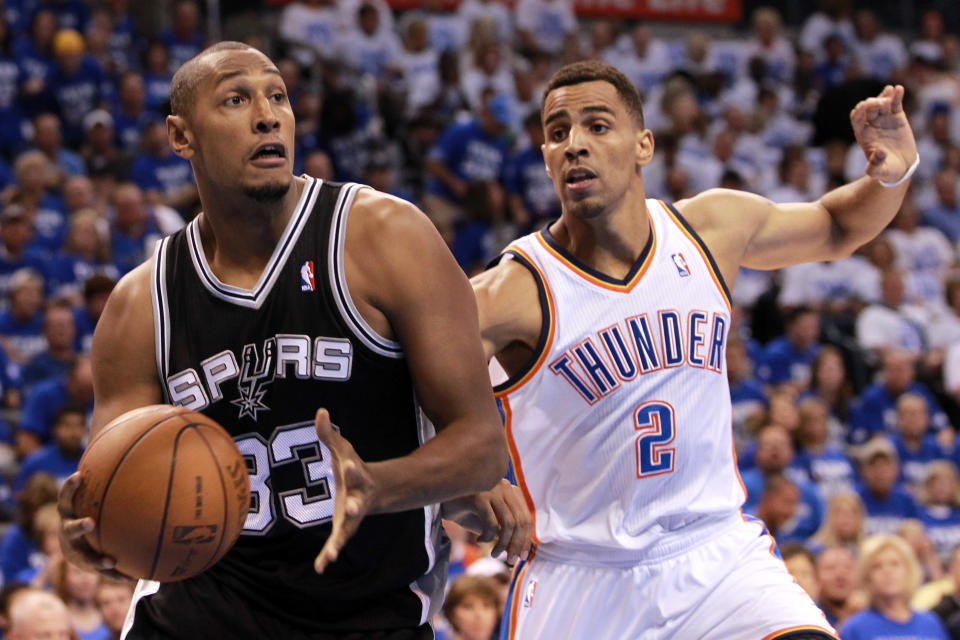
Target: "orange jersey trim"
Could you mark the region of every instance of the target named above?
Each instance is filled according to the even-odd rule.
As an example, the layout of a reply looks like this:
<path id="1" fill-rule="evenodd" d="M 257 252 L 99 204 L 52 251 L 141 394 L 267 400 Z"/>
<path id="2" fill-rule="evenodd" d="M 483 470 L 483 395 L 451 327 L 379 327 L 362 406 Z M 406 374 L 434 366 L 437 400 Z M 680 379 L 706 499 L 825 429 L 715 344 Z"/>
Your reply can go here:
<path id="1" fill-rule="evenodd" d="M 556 323 L 555 318 L 555 307 L 551 291 L 542 271 L 527 253 L 517 247 L 511 247 L 509 251 L 514 251 L 519 255 L 535 270 L 544 290 L 547 309 L 542 309 L 542 313 L 546 314 L 547 328 L 547 335 L 542 349 L 534 363 L 526 373 L 518 380 L 506 387 L 495 391 L 495 397 L 502 398 L 524 385 L 539 371 L 551 349 L 554 337 Z"/>
<path id="2" fill-rule="evenodd" d="M 515 638 L 518 616 L 519 603 L 522 598 L 521 594 L 524 576 L 529 566 L 529 560 L 533 560 L 533 552 L 531 552 L 528 562 L 519 570 L 519 574 L 516 577 L 514 584 L 513 602 L 509 614 L 509 621 L 508 640 L 514 640 Z"/>
<path id="3" fill-rule="evenodd" d="M 611 291 L 626 293 L 631 292 L 647 271 L 656 252 L 657 244 L 657 238 L 654 224 L 650 221 L 650 228 L 652 239 L 649 250 L 641 265 L 630 280 L 622 284 L 615 284 L 602 280 L 582 269 L 557 250 L 546 241 L 543 230 L 536 234 L 536 238 L 547 251 L 569 269 L 589 283 Z"/>
<path id="4" fill-rule="evenodd" d="M 513 434 L 512 412 L 508 398 L 504 396 L 499 398 L 504 416 L 505 431 L 508 445 L 509 454 L 511 458 L 519 488 L 520 488 L 531 514 L 532 520 L 532 539 L 535 545 L 542 544 L 537 537 L 536 516 L 535 506 L 527 486 L 518 449 Z M 534 557 L 532 551 L 530 557 Z"/>
<path id="5" fill-rule="evenodd" d="M 825 633 L 831 637 L 839 640 L 839 636 L 834 632 L 827 628 L 821 627 L 814 625 L 801 625 L 778 630 L 764 637 L 762 640 L 773 640 L 785 634 L 800 631 L 817 631 Z"/>
<path id="6" fill-rule="evenodd" d="M 680 222 L 672 208 L 663 201 L 658 200 L 668 214 L 670 218 L 676 225 L 687 237 L 697 249 L 700 254 L 703 261 L 707 266 L 709 272 L 728 309 L 732 312 L 732 305 L 724 287 L 721 283 L 722 279 L 719 273 L 715 270 L 713 260 L 708 256 L 703 243 L 700 239 L 692 235 L 685 225 Z"/>

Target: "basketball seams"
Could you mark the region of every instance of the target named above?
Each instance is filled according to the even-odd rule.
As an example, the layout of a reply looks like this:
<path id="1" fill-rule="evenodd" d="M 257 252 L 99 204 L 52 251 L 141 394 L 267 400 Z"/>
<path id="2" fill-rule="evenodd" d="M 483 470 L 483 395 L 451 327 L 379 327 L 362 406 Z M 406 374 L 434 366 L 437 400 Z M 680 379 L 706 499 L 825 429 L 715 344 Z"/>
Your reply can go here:
<path id="1" fill-rule="evenodd" d="M 218 561 L 220 557 L 220 550 L 223 544 L 229 522 L 229 498 L 222 473 L 222 466 L 216 453 L 204 432 L 197 427 L 196 432 L 204 443 L 214 461 L 220 483 L 222 495 L 223 513 L 223 520 L 216 548 L 210 559 L 199 571 L 203 572 Z M 194 427 L 207 426 L 211 425 L 202 423 L 195 423 Z"/>
<path id="2" fill-rule="evenodd" d="M 154 579 L 161 552 L 163 548 L 173 484 L 176 469 L 177 453 L 181 438 L 186 431 L 193 428 L 195 423 L 189 423 L 179 429 L 174 439 L 170 463 L 170 468 L 166 492 L 164 500 L 164 505 L 163 514 L 160 523 L 160 530 L 157 543 L 154 552 L 154 557 L 149 574 L 148 579 Z M 183 417 L 181 413 L 176 417 Z"/>

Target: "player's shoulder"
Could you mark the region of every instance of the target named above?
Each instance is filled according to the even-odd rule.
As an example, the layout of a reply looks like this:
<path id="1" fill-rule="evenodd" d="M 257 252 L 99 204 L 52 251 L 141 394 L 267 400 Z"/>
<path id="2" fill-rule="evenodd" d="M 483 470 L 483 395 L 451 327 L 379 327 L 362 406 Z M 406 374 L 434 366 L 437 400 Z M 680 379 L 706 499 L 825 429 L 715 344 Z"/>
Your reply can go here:
<path id="1" fill-rule="evenodd" d="M 436 236 L 436 230 L 428 217 L 413 204 L 405 200 L 371 188 L 362 188 L 357 191 L 350 209 L 348 228 L 348 242 L 355 244 L 359 242 L 386 246 L 395 245 L 400 241 L 426 236 Z"/>
<path id="2" fill-rule="evenodd" d="M 151 291 L 153 260 L 149 259 L 120 278 L 109 298 L 114 304 L 135 305 L 145 302 L 149 303 L 151 299 Z"/>
<path id="3" fill-rule="evenodd" d="M 503 341 L 504 344 L 517 340 L 535 343 L 540 331 L 542 312 L 540 301 L 540 286 L 531 270 L 516 260 L 505 257 L 494 266 L 474 276 L 471 280 L 479 311 L 482 332 L 486 335 L 491 332 L 508 334 Z"/>

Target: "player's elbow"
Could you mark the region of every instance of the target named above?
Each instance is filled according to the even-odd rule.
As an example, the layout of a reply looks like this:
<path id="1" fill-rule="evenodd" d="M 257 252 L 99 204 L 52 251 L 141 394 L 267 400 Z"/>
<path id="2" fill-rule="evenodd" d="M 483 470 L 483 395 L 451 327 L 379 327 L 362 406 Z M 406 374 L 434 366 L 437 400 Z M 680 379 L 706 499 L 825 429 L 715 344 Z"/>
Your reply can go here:
<path id="1" fill-rule="evenodd" d="M 507 473 L 509 455 L 505 438 L 502 428 L 498 423 L 495 429 L 485 429 L 486 434 L 473 450 L 476 455 L 474 480 L 477 486 L 473 487 L 475 492 L 487 491 L 493 488 Z"/>

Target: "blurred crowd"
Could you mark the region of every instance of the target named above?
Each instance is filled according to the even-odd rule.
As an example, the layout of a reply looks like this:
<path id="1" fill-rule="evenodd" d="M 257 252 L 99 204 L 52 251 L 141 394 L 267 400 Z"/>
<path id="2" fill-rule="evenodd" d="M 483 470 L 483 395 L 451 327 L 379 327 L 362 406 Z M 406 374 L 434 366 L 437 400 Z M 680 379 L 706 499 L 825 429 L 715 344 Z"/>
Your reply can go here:
<path id="1" fill-rule="evenodd" d="M 559 203 L 542 165 L 541 88 L 561 63 L 587 58 L 602 59 L 626 72 L 644 96 L 645 123 L 657 140 L 655 158 L 643 173 L 648 196 L 675 202 L 715 186 L 747 190 L 779 202 L 810 200 L 863 174 L 865 162 L 846 117 L 855 103 L 894 81 L 906 85 L 905 107 L 918 140 L 921 162 L 904 205 L 889 229 L 850 258 L 765 272 L 742 269 L 733 288 L 734 320 L 727 356 L 736 449 L 748 498 L 745 511 L 761 516 L 782 547 L 788 566 L 836 625 L 853 618 L 845 639 L 906 611 L 933 609 L 956 639 L 960 637 L 960 442 L 960 267 L 960 41 L 936 10 L 925 11 L 917 25 L 885 24 L 877 13 L 846 0 L 824 0 L 802 24 L 786 29 L 776 8 L 757 7 L 736 30 L 577 17 L 569 0 L 463 0 L 455 6 L 432 0 L 398 12 L 381 0 L 308 0 L 260 9 L 254 22 L 238 20 L 222 37 L 243 40 L 267 52 L 277 62 L 297 118 L 295 171 L 326 179 L 359 181 L 417 204 L 430 217 L 468 275 L 480 270 L 508 242 L 560 215 Z M 170 1 L 162 23 L 148 24 L 123 0 L 5 0 L 0 11 L 0 464 L 0 573 L 0 624 L 11 637 L 29 637 L 21 626 L 44 616 L 63 621 L 81 638 L 119 637 L 116 608 L 125 609 L 130 590 L 65 565 L 57 547 L 56 487 L 76 466 L 85 444 L 93 393 L 89 352 L 93 329 L 116 280 L 151 255 L 155 241 L 196 216 L 199 201 L 190 166 L 167 147 L 165 120 L 173 71 L 209 43 L 201 6 L 191 0 Z M 454 561 L 449 599 L 436 623 L 447 639 L 487 640 L 504 608 L 508 570 L 452 526 Z"/>

